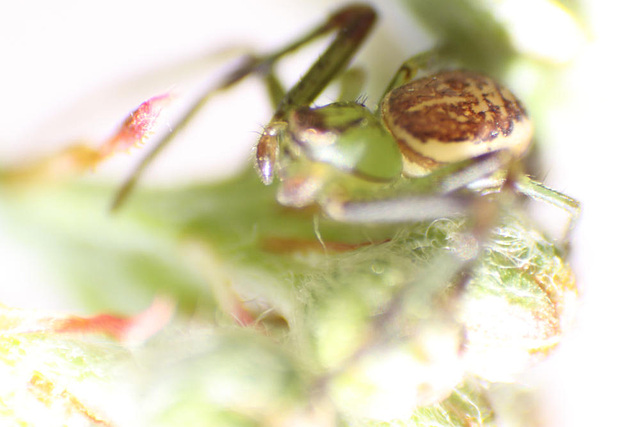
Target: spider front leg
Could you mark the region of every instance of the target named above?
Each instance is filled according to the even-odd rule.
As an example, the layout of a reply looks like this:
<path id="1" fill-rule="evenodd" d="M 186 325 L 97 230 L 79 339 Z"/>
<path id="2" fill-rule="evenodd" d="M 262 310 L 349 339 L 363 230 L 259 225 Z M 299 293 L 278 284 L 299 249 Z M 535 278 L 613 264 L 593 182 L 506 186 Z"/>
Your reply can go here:
<path id="1" fill-rule="evenodd" d="M 195 100 L 173 127 L 172 131 L 165 134 L 147 155 L 143 158 L 117 192 L 111 206 L 112 211 L 117 210 L 132 191 L 144 171 L 181 129 L 185 128 L 213 96 L 236 85 L 250 75 L 257 74 L 262 76 L 266 84 L 272 104 L 277 108 L 271 121 L 265 128 L 257 147 L 257 168 L 263 181 L 268 185 L 272 181 L 278 146 L 278 135 L 283 129 L 283 119 L 290 110 L 297 106 L 310 104 L 322 91 L 334 77 L 342 71 L 368 34 L 376 19 L 376 12 L 369 5 L 348 5 L 331 15 L 325 22 L 292 43 L 268 55 L 248 57 L 242 65 L 205 91 L 200 98 Z M 289 92 L 285 92 L 273 71 L 274 64 L 283 57 L 310 42 L 333 31 L 338 31 L 335 39 L 311 68 Z"/>
<path id="2" fill-rule="evenodd" d="M 256 152 L 256 167 L 263 182 L 268 185 L 273 181 L 279 144 L 287 127 L 286 117 L 294 109 L 301 106 L 309 105 L 346 66 L 366 37 L 371 29 L 376 17 L 374 10 L 364 5 L 353 5 L 345 8 L 332 15 L 317 33 L 312 33 L 313 37 L 304 37 L 301 42 L 305 43 L 315 37 L 333 29 L 337 30 L 337 34 L 334 40 L 300 80 L 281 100 L 270 122 L 265 128 L 257 145 Z M 299 47 L 300 43 L 295 43 L 291 46 Z"/>

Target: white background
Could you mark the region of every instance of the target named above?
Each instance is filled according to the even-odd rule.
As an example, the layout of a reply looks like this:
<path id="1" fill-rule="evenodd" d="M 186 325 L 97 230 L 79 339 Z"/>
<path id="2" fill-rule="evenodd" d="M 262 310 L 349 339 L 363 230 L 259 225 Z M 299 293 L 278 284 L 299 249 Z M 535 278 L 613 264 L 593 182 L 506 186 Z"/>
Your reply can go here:
<path id="1" fill-rule="evenodd" d="M 525 379 L 541 388 L 548 399 L 549 423 L 557 426 L 630 425 L 637 421 L 640 352 L 637 347 L 640 289 L 637 269 L 639 240 L 636 197 L 640 139 L 638 130 L 639 68 L 637 61 L 638 7 L 632 2 L 590 0 L 586 4 L 592 30 L 590 43 L 576 60 L 567 80 L 567 101 L 549 121 L 544 151 L 549 171 L 546 183 L 581 200 L 585 209 L 575 235 L 573 262 L 584 295 L 576 329 L 556 353 Z M 62 1 L 51 2 L 31 0 L 0 6 L 0 51 L 3 57 L 0 72 L 0 154 L 2 163 L 17 162 L 41 152 L 51 152 L 80 137 L 96 140 L 105 137 L 129 110 L 161 89 L 184 93 L 195 88 L 187 83 L 207 74 L 213 64 L 188 60 L 204 57 L 205 52 L 231 46 L 268 50 L 297 34 L 344 2 L 330 1 L 249 0 L 226 2 L 187 0 L 172 2 L 115 0 L 110 2 Z M 266 100 L 258 83 L 247 83 L 215 103 L 191 131 L 172 146 L 154 166 L 146 178 L 166 183 L 208 178 L 225 173 L 247 161 L 257 133 L 270 114 Z M 401 60 L 419 51 L 427 38 L 393 2 L 374 1 L 381 13 L 381 22 L 358 62 L 378 64 L 371 76 L 390 75 Z M 47 294 L 44 276 L 32 268 L 34 261 L 27 249 L 9 241 L 0 234 L 0 300 L 7 305 L 71 309 L 62 298 Z M 98 172 L 99 176 L 120 176 L 136 162 L 134 155 L 115 160 Z M 284 73 L 294 80 L 302 71 L 297 69 Z M 169 67 L 186 62 L 192 65 L 179 70 Z M 384 51 L 385 61 L 374 61 Z"/>

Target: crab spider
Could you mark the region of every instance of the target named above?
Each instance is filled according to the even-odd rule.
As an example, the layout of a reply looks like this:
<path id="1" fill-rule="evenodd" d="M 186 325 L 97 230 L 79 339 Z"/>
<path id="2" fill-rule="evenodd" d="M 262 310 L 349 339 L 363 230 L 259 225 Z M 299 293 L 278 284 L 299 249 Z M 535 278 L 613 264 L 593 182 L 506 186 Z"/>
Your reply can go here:
<path id="1" fill-rule="evenodd" d="M 332 219 L 347 222 L 394 222 L 419 221 L 468 211 L 476 193 L 498 192 L 506 182 L 520 193 L 562 208 L 570 214 L 569 230 L 579 211 L 578 202 L 531 179 L 522 173 L 512 174 L 515 162 L 526 153 L 532 139 L 533 127 L 521 102 L 508 89 L 486 76 L 472 71 L 433 67 L 439 57 L 437 51 L 417 55 L 404 63 L 393 78 L 376 110 L 371 111 L 356 101 L 341 101 L 321 107 L 311 107 L 312 101 L 343 71 L 370 31 L 376 19 L 375 11 L 367 5 L 353 4 L 336 11 L 322 24 L 291 44 L 269 55 L 251 58 L 196 102 L 178 126 L 183 126 L 211 94 L 230 87 L 251 74 L 259 74 L 264 78 L 276 110 L 271 120 L 265 127 L 256 148 L 256 169 L 264 184 L 279 180 L 278 201 L 283 205 L 301 207 L 316 204 Z M 332 42 L 294 87 L 286 93 L 273 72 L 273 66 L 280 58 L 312 40 L 331 32 L 337 33 Z M 145 166 L 170 139 L 170 134 L 143 161 L 118 194 L 114 207 L 122 201 Z M 419 71 L 425 76 L 416 79 Z"/>

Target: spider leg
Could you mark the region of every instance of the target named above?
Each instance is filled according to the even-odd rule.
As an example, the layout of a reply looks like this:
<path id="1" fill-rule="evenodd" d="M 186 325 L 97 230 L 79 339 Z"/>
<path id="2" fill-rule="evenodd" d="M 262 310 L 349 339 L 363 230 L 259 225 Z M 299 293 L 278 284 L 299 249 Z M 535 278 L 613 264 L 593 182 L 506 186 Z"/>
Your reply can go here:
<path id="1" fill-rule="evenodd" d="M 564 210 L 568 214 L 569 219 L 562 237 L 562 241 L 568 241 L 568 236 L 576 223 L 580 213 L 580 203 L 574 199 L 564 194 L 554 190 L 531 178 L 523 174 L 519 174 L 513 181 L 512 184 L 516 191 L 533 199 L 544 202 Z"/>
<path id="2" fill-rule="evenodd" d="M 390 91 L 409 82 L 415 78 L 420 70 L 426 74 L 432 74 L 446 66 L 449 61 L 445 61 L 440 48 L 434 48 L 416 55 L 403 62 L 394 75 L 385 91 L 383 92 L 382 99 Z"/>
<path id="3" fill-rule="evenodd" d="M 273 180 L 279 139 L 286 128 L 284 120 L 289 112 L 298 106 L 309 105 L 346 66 L 366 37 L 373 25 L 376 15 L 373 9 L 365 5 L 350 5 L 333 14 L 323 25 L 300 41 L 293 44 L 296 48 L 310 40 L 331 30 L 336 30 L 337 34 L 332 42 L 294 87 L 287 92 L 280 102 L 271 120 L 263 132 L 258 142 L 256 150 L 256 166 L 263 183 L 270 184 Z"/>
<path id="4" fill-rule="evenodd" d="M 262 78 L 268 93 L 270 102 L 273 109 L 277 108 L 280 101 L 284 96 L 286 92 L 281 82 L 274 72 L 271 67 L 268 72 L 263 75 Z"/>
<path id="5" fill-rule="evenodd" d="M 458 191 L 483 178 L 490 176 L 505 167 L 511 157 L 503 150 L 448 165 L 438 169 L 425 177 L 404 180 L 401 186 L 395 185 L 375 192 L 363 198 L 345 198 L 333 194 L 343 194 L 342 190 L 327 194 L 320 202 L 324 212 L 331 218 L 342 222 L 365 223 L 386 223 L 422 221 L 445 216 L 456 216 L 470 214 L 478 198 L 478 193 L 469 192 L 465 193 Z"/>
<path id="6" fill-rule="evenodd" d="M 516 161 L 507 166 L 503 174 L 496 174 L 469 185 L 469 188 L 485 194 L 497 193 L 504 189 L 511 190 L 520 195 L 525 196 L 536 201 L 543 202 L 562 210 L 568 215 L 568 221 L 561 234 L 560 241 L 568 245 L 570 233 L 574 228 L 581 211 L 580 203 L 571 197 L 552 189 L 537 181 L 531 178 L 522 171 L 520 163 Z"/>
<path id="7" fill-rule="evenodd" d="M 329 199 L 323 203 L 323 210 L 330 218 L 341 222 L 352 223 L 392 223 L 425 221 L 442 217 L 459 216 L 468 214 L 472 205 L 473 198 L 468 196 L 455 196 L 432 195 L 428 196 L 411 196 L 397 197 L 393 199 L 380 199 L 349 201 L 338 199 Z"/>
<path id="8" fill-rule="evenodd" d="M 142 174 L 159 153 L 167 146 L 178 132 L 188 125 L 191 121 L 213 96 L 237 84 L 252 74 L 261 75 L 265 81 L 273 105 L 277 107 L 274 117 L 265 129 L 257 148 L 259 170 L 265 184 L 271 182 L 277 144 L 278 122 L 294 107 L 311 103 L 335 76 L 340 72 L 355 53 L 373 25 L 376 17 L 375 11 L 367 5 L 351 5 L 338 10 L 323 23 L 302 37 L 290 44 L 268 55 L 247 57 L 243 63 L 219 82 L 215 83 L 197 99 L 191 105 L 173 127 L 172 131 L 164 135 L 147 155 L 142 159 L 119 189 L 111 205 L 111 211 L 117 210 L 132 191 Z M 315 39 L 332 31 L 338 31 L 335 39 L 310 69 L 292 89 L 286 93 L 273 72 L 273 66 L 279 59 Z"/>

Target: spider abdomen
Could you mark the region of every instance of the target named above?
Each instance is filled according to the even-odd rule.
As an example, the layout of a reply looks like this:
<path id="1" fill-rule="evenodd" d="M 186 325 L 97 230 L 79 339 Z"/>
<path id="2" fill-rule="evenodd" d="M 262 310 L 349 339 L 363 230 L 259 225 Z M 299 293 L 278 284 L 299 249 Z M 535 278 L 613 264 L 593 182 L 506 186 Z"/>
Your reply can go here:
<path id="1" fill-rule="evenodd" d="M 440 72 L 431 76 L 412 81 L 389 92 L 382 101 L 381 112 L 385 124 L 396 140 L 403 155 L 405 174 L 411 176 L 423 176 L 439 165 L 463 160 L 502 149 L 508 149 L 515 156 L 521 156 L 530 144 L 533 128 L 524 108 L 512 92 L 486 76 L 468 71 L 457 70 Z"/>

